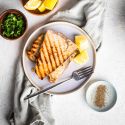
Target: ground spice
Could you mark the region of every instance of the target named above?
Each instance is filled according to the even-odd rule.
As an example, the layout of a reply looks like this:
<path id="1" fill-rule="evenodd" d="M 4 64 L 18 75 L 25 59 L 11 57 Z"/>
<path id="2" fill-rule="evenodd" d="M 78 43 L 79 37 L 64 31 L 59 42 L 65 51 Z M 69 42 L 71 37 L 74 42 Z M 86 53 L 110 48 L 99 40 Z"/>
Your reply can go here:
<path id="1" fill-rule="evenodd" d="M 99 108 L 103 108 L 101 107 L 105 106 L 105 98 L 106 86 L 104 85 L 99 85 L 97 88 L 96 93 L 95 102 L 96 106 L 98 106 Z"/>

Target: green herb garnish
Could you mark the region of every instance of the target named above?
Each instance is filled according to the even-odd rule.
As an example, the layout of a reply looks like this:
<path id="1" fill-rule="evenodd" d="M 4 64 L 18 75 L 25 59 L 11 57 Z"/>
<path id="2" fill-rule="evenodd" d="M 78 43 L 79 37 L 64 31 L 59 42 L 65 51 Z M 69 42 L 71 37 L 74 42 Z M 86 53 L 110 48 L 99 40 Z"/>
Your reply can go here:
<path id="1" fill-rule="evenodd" d="M 3 21 L 2 25 L 2 29 L 3 33 L 2 31 L 3 36 L 10 38 L 14 38 L 18 37 L 22 35 L 25 29 L 25 25 L 24 22 L 23 17 L 15 14 L 8 14 Z"/>

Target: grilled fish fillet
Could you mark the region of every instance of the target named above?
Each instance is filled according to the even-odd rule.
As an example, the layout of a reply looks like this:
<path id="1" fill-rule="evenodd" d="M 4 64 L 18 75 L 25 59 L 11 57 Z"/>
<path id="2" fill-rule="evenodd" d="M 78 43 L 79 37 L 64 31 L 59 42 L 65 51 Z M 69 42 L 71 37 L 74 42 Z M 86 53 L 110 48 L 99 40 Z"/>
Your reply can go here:
<path id="1" fill-rule="evenodd" d="M 30 60 L 35 62 L 39 52 L 40 47 L 42 43 L 44 36 L 44 34 L 41 34 L 33 43 L 31 47 L 27 52 L 28 57 Z"/>
<path id="2" fill-rule="evenodd" d="M 39 55 L 40 55 L 38 59 L 37 60 L 36 72 L 39 77 L 39 78 L 43 79 L 44 77 L 49 76 L 51 82 L 53 82 L 57 80 L 58 78 L 62 73 L 66 67 L 66 63 L 68 65 L 70 61 L 66 60 L 77 50 L 77 46 L 70 40 L 66 38 L 63 34 L 55 32 L 56 31 L 48 30 L 45 35 L 44 38 L 43 42 L 39 51 Z M 53 79 L 54 77 L 54 80 L 51 79 L 51 75 Z"/>
<path id="3" fill-rule="evenodd" d="M 74 52 L 67 60 L 54 71 L 48 75 L 49 79 L 49 80 L 51 83 L 55 83 L 57 80 L 62 74 L 68 66 L 71 60 L 76 56 L 77 52 Z"/>

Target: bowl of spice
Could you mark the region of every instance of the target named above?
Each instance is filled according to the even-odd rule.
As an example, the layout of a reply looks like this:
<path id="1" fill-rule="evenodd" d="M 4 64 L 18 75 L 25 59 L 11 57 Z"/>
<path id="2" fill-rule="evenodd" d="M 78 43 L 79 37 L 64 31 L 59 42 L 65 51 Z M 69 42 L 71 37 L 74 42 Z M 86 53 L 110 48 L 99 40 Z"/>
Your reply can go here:
<path id="1" fill-rule="evenodd" d="M 106 81 L 99 81 L 95 82 L 89 86 L 86 92 L 86 100 L 89 106 L 93 109 L 97 111 L 102 112 L 107 111 L 113 107 L 116 102 L 117 98 L 117 94 L 115 88 L 114 89 L 113 85 Z"/>
<path id="2" fill-rule="evenodd" d="M 0 16 L 0 35 L 6 39 L 12 40 L 20 38 L 25 32 L 27 28 L 27 20 L 24 14 L 18 10 L 14 9 L 11 9 L 7 10 L 1 13 Z"/>

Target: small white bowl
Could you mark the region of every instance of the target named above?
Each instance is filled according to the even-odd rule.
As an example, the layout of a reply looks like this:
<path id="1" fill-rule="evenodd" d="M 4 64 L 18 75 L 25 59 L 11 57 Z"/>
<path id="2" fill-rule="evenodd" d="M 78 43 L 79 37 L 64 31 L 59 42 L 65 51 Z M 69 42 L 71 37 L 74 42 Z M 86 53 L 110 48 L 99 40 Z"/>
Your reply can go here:
<path id="1" fill-rule="evenodd" d="M 117 94 L 115 88 L 114 89 L 113 85 L 106 81 L 99 81 L 95 82 L 89 86 L 86 92 L 86 100 L 89 106 L 93 109 L 97 111 L 102 112 L 107 111 L 113 107 L 116 102 L 117 98 Z M 105 104 L 104 106 L 100 108 L 101 107 L 96 106 L 95 101 L 96 94 L 97 88 L 99 85 L 105 85 L 106 87 L 105 100 Z"/>

